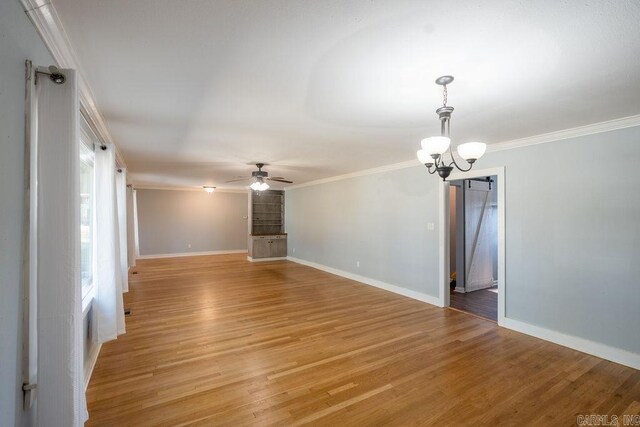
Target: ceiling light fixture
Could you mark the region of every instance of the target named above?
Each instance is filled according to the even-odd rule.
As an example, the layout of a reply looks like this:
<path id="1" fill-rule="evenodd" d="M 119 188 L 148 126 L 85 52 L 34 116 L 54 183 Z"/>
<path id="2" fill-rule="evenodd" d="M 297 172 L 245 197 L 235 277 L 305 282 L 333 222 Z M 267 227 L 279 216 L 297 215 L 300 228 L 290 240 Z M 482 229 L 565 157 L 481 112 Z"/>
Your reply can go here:
<path id="1" fill-rule="evenodd" d="M 227 183 L 231 183 L 248 180 L 253 180 L 253 182 L 250 186 L 251 189 L 255 191 L 266 191 L 270 186 L 264 181 L 268 181 L 292 184 L 293 182 L 282 177 L 269 177 L 269 173 L 261 169 L 266 165 L 263 163 L 256 163 L 258 170 L 251 171 L 251 177 L 237 177 L 233 179 L 226 181 Z"/>
<path id="2" fill-rule="evenodd" d="M 203 189 L 209 194 L 213 193 L 216 187 L 212 186 L 203 186 Z"/>
<path id="3" fill-rule="evenodd" d="M 257 177 L 255 182 L 253 182 L 250 186 L 251 189 L 255 191 L 263 191 L 267 190 L 270 186 L 265 182 L 264 181 L 262 177 Z"/>
<path id="4" fill-rule="evenodd" d="M 420 162 L 426 166 L 430 174 L 437 173 L 445 181 L 452 171 L 454 166 L 459 170 L 463 172 L 469 171 L 472 167 L 475 161 L 482 157 L 486 150 L 486 144 L 479 142 L 470 142 L 458 145 L 457 150 L 458 154 L 470 165 L 465 169 L 458 165 L 454 157 L 451 149 L 450 128 L 450 119 L 454 108 L 447 105 L 447 85 L 454 80 L 454 76 L 442 76 L 435 80 L 436 84 L 443 86 L 443 106 L 436 110 L 441 123 L 441 136 L 435 136 L 426 138 L 421 141 L 422 149 L 417 151 L 417 156 Z M 443 157 L 448 150 L 451 162 L 447 163 Z"/>

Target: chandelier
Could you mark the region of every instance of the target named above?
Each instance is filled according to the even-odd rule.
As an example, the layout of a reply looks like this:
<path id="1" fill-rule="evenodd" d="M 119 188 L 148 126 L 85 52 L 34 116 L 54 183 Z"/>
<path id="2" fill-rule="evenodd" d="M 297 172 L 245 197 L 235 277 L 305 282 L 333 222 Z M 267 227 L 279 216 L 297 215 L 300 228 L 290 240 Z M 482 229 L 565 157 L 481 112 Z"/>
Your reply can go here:
<path id="1" fill-rule="evenodd" d="M 454 76 L 442 76 L 435 80 L 436 84 L 443 86 L 443 106 L 436 110 L 441 124 L 441 135 L 426 138 L 421 141 L 422 149 L 417 151 L 417 156 L 420 162 L 424 164 L 431 175 L 437 173 L 445 181 L 452 171 L 454 166 L 459 170 L 463 172 L 469 171 L 472 167 L 475 161 L 479 159 L 486 151 L 486 144 L 479 142 L 470 142 L 458 145 L 457 150 L 460 157 L 465 160 L 468 164 L 467 168 L 460 167 L 456 161 L 451 150 L 450 128 L 450 119 L 454 108 L 447 105 L 447 85 L 454 80 Z M 444 157 L 448 150 L 449 163 Z"/>

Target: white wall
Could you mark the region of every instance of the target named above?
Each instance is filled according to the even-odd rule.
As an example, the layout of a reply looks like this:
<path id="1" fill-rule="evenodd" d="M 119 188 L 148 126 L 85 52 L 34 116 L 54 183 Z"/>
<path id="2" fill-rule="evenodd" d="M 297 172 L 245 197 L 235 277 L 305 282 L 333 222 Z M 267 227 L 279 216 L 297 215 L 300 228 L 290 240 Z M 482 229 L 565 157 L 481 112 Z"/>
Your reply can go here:
<path id="1" fill-rule="evenodd" d="M 53 60 L 17 0 L 2 0 L 0 4 L 0 169 L 2 176 L 0 183 L 0 401 L 0 426 L 21 425 L 26 417 L 22 410 L 21 371 L 22 344 L 21 340 L 22 334 L 21 241 L 23 210 L 24 121 L 25 59 L 31 59 L 35 65 L 51 65 Z"/>
<path id="2" fill-rule="evenodd" d="M 475 165 L 478 169 L 506 166 L 506 317 L 533 325 L 640 354 L 640 288 L 637 284 L 640 276 L 640 172 L 640 127 L 625 129 L 488 154 Z M 312 186 L 291 189 L 286 192 L 287 226 L 290 256 L 353 273 L 438 297 L 438 183 L 436 177 L 428 175 L 424 167 L 419 166 Z M 427 222 L 435 223 L 436 231 L 427 231 Z M 361 269 L 355 268 L 356 259 L 361 262 Z"/>
<path id="3" fill-rule="evenodd" d="M 209 195 L 204 191 L 193 191 L 138 189 L 136 191 L 140 256 L 197 252 L 247 250 L 247 229 L 248 193 L 215 192 Z"/>

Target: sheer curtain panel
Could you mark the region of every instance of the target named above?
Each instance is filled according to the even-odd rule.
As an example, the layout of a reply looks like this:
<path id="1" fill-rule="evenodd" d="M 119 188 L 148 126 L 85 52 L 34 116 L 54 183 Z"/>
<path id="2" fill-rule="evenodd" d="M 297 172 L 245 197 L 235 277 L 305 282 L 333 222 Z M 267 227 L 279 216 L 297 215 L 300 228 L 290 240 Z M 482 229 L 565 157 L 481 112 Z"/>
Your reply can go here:
<path id="1" fill-rule="evenodd" d="M 122 276 L 120 264 L 120 251 L 116 186 L 116 176 L 115 149 L 112 145 L 96 146 L 95 155 L 95 195 L 96 201 L 95 232 L 95 274 L 94 278 L 95 286 L 95 296 L 93 306 L 94 314 L 93 330 L 95 339 L 99 344 L 111 340 L 116 339 L 118 335 L 125 332 L 125 327 L 122 292 Z"/>
<path id="2" fill-rule="evenodd" d="M 126 191 L 126 197 L 127 201 L 126 205 L 127 211 L 127 245 L 128 263 L 128 267 L 136 267 L 135 239 L 134 195 L 132 186 L 127 186 Z"/>
<path id="3" fill-rule="evenodd" d="M 78 125 L 79 106 L 78 102 L 76 74 L 74 70 L 61 70 L 67 80 L 62 84 L 56 84 L 42 73 L 38 77 L 36 86 L 37 98 L 37 231 L 37 354 L 37 424 L 51 426 L 82 426 L 87 418 L 84 390 L 80 263 L 79 158 Z"/>
<path id="4" fill-rule="evenodd" d="M 121 168 L 116 175 L 117 214 L 118 216 L 119 243 L 120 268 L 122 280 L 122 292 L 128 292 L 128 277 L 127 228 L 127 186 L 126 188 L 127 174 L 126 169 Z"/>

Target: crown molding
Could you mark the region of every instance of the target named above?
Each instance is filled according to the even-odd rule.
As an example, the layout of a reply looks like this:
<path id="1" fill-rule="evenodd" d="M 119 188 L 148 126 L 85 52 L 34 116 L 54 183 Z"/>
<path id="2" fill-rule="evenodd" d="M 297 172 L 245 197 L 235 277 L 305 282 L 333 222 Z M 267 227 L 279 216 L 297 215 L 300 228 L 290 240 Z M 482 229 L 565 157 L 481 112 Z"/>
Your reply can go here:
<path id="1" fill-rule="evenodd" d="M 406 161 L 358 171 L 349 173 L 311 181 L 295 185 L 285 187 L 284 190 L 289 190 L 318 185 L 352 178 L 391 171 L 407 168 L 420 165 L 417 160 Z"/>
<path id="2" fill-rule="evenodd" d="M 140 185 L 132 184 L 135 190 L 154 190 L 177 191 L 183 191 L 202 192 L 204 191 L 202 187 L 174 186 L 169 186 L 147 185 Z M 244 189 L 224 188 L 216 187 L 213 194 L 218 193 L 233 193 L 248 194 L 250 190 Z"/>
<path id="3" fill-rule="evenodd" d="M 526 147 L 600 133 L 632 127 L 640 126 L 640 114 L 626 117 L 568 129 L 541 134 L 524 138 L 488 144 L 487 147 L 487 153 L 495 152 Z M 421 166 L 416 159 L 403 162 L 391 164 L 321 179 L 286 187 L 284 189 L 289 190 L 307 187 L 368 175 L 381 173 L 394 170 Z M 461 160 L 456 152 L 455 156 L 457 160 Z"/>
<path id="4" fill-rule="evenodd" d="M 592 124 L 532 136 L 518 139 L 488 144 L 487 148 L 487 152 L 494 152 L 530 146 L 595 134 L 632 127 L 640 126 L 640 114 Z"/>
<path id="5" fill-rule="evenodd" d="M 93 94 L 89 86 L 60 19 L 50 0 L 21 0 L 26 14 L 34 25 L 59 68 L 75 69 L 78 76 L 78 93 L 81 113 L 101 141 L 113 145 L 116 150 L 116 159 L 119 167 L 127 167 L 122 155 L 107 129 L 105 122 L 96 105 Z"/>

